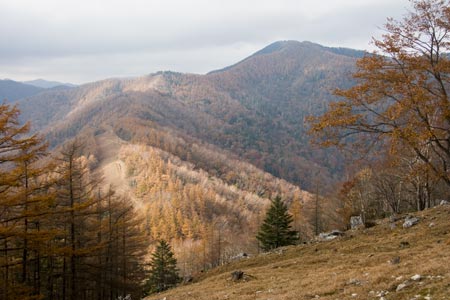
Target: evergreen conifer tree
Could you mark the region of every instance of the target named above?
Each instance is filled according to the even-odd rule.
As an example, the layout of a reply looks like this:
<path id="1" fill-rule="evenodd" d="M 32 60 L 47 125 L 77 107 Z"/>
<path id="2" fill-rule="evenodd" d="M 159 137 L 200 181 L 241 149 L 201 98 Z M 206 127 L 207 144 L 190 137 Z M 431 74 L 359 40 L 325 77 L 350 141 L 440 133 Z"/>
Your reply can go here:
<path id="1" fill-rule="evenodd" d="M 269 209 L 256 237 L 261 244 L 261 248 L 266 251 L 283 246 L 291 245 L 295 244 L 298 239 L 298 232 L 292 229 L 290 224 L 294 218 L 288 213 L 288 208 L 282 201 L 280 196 L 276 196 Z"/>
<path id="2" fill-rule="evenodd" d="M 150 293 L 163 291 L 172 287 L 176 285 L 180 281 L 180 277 L 178 276 L 177 261 L 173 253 L 169 244 L 165 240 L 161 240 L 155 251 L 152 255 L 152 258 L 150 263 L 151 269 L 150 277 L 147 283 L 148 289 Z"/>

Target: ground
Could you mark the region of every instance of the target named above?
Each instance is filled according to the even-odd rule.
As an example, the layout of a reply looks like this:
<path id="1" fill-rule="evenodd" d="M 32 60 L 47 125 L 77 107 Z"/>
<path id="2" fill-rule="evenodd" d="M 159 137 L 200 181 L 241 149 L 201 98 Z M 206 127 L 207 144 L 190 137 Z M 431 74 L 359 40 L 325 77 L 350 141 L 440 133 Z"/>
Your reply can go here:
<path id="1" fill-rule="evenodd" d="M 379 221 L 377 226 L 367 229 L 346 232 L 344 236 L 331 241 L 310 243 L 305 245 L 291 246 L 226 265 L 202 274 L 191 284 L 184 285 L 161 294 L 149 296 L 146 300 L 167 299 L 165 300 L 214 299 L 334 299 L 375 299 L 380 300 L 407 299 L 450 299 L 450 206 L 446 205 L 416 213 L 420 220 L 418 224 L 410 228 L 402 228 L 404 216 L 395 223 L 396 227 L 392 228 L 388 219 Z M 246 274 L 243 280 L 234 283 L 231 279 L 231 271 L 241 270 Z M 406 284 L 404 288 L 398 286 L 402 284 Z M 417 274 L 415 280 L 410 279 Z"/>
<path id="2" fill-rule="evenodd" d="M 118 195 L 125 195 L 132 201 L 134 206 L 138 211 L 142 206 L 142 202 L 134 196 L 134 194 L 131 189 L 126 178 L 126 167 L 124 162 L 118 158 L 118 156 L 120 149 L 125 142 L 115 135 L 112 130 L 108 130 L 96 137 L 96 142 L 98 146 L 99 158 L 99 169 L 102 173 L 105 185 L 111 185 Z"/>

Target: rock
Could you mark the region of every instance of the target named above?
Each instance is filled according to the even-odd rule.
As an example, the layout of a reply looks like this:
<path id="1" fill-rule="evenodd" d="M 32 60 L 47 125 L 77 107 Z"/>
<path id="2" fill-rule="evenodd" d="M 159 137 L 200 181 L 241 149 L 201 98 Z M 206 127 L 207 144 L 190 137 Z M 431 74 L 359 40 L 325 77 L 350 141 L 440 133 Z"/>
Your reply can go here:
<path id="1" fill-rule="evenodd" d="M 359 294 L 354 293 L 350 296 L 355 297 L 359 296 L 357 295 Z"/>
<path id="2" fill-rule="evenodd" d="M 191 276 L 185 276 L 183 279 L 183 284 L 185 284 L 192 283 L 193 281 L 193 277 Z"/>
<path id="3" fill-rule="evenodd" d="M 440 206 L 449 205 L 450 203 L 449 201 L 445 200 L 441 200 L 440 202 Z"/>
<path id="4" fill-rule="evenodd" d="M 403 228 L 409 228 L 417 224 L 418 224 L 419 220 L 419 218 L 415 217 L 408 216 L 405 218 L 405 222 L 403 224 Z"/>
<path id="5" fill-rule="evenodd" d="M 365 227 L 361 216 L 353 216 L 350 219 L 350 223 L 352 231 L 353 230 L 363 228 Z"/>
<path id="6" fill-rule="evenodd" d="M 231 260 L 240 260 L 244 259 L 249 258 L 248 254 L 246 253 L 239 253 L 239 254 L 231 258 Z"/>
<path id="7" fill-rule="evenodd" d="M 345 234 L 342 231 L 338 230 L 332 230 L 331 232 L 325 233 L 320 233 L 318 238 L 320 239 L 318 240 L 327 241 L 332 240 L 340 236 L 342 236 Z"/>
<path id="8" fill-rule="evenodd" d="M 416 281 L 420 281 L 422 278 L 422 276 L 418 274 L 417 274 L 413 276 L 412 275 L 411 280 Z"/>
<path id="9" fill-rule="evenodd" d="M 405 248 L 410 247 L 410 246 L 409 242 L 405 241 L 401 241 L 400 244 L 400 248 Z"/>
<path id="10" fill-rule="evenodd" d="M 396 256 L 397 257 L 393 257 L 390 261 L 389 260 L 390 264 L 395 265 L 400 263 L 400 257 Z"/>
<path id="11" fill-rule="evenodd" d="M 430 228 L 435 226 L 435 223 L 433 222 L 432 221 L 429 225 Z"/>
<path id="12" fill-rule="evenodd" d="M 350 285 L 360 285 L 362 284 L 360 280 L 356 279 L 351 279 L 345 284 Z"/>
<path id="13" fill-rule="evenodd" d="M 397 286 L 396 291 L 398 292 L 402 290 L 410 285 L 409 281 L 406 281 L 402 283 Z"/>
<path id="14" fill-rule="evenodd" d="M 233 282 L 234 281 L 238 281 L 242 279 L 243 279 L 244 275 L 244 272 L 239 270 L 235 271 L 234 270 L 231 274 Z"/>
<path id="15" fill-rule="evenodd" d="M 379 297 L 383 297 L 387 295 L 389 293 L 386 291 L 381 291 L 375 296 Z"/>

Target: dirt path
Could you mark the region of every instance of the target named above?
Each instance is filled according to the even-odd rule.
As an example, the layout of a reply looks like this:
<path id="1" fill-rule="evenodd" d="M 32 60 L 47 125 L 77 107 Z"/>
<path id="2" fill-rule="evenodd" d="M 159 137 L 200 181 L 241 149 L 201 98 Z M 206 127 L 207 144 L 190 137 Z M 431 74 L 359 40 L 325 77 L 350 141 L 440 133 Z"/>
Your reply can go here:
<path id="1" fill-rule="evenodd" d="M 141 201 L 135 197 L 128 184 L 126 177 L 126 168 L 125 163 L 118 158 L 119 152 L 122 146 L 126 143 L 115 135 L 112 130 L 110 130 L 96 137 L 96 141 L 98 146 L 99 160 L 99 170 L 102 172 L 105 186 L 112 186 L 115 190 L 117 194 L 125 196 L 132 200 L 135 208 L 139 211 L 142 207 Z"/>

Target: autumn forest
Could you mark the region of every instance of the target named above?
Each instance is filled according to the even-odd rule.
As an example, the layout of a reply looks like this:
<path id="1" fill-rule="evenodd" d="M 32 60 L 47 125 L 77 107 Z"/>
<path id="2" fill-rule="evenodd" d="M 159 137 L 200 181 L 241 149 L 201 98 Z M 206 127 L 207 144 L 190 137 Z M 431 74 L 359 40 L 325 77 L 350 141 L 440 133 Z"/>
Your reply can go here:
<path id="1" fill-rule="evenodd" d="M 275 204 L 282 211 L 288 244 L 308 243 L 321 232 L 348 229 L 351 216 L 359 216 L 368 228 L 380 218 L 434 207 L 450 197 L 450 102 L 448 94 L 450 79 L 450 7 L 447 0 L 413 0 L 411 10 L 400 20 L 388 19 L 383 37 L 374 41 L 377 51 L 371 53 L 343 48 L 331 48 L 308 42 L 282 41 L 274 43 L 232 66 L 203 75 L 161 72 L 134 78 L 108 79 L 78 86 L 38 89 L 5 88 L 9 82 L 1 82 L 0 91 L 5 98 L 0 107 L 0 299 L 88 300 L 93 299 L 140 299 L 148 294 L 190 281 L 216 267 L 273 249 L 265 244 L 263 228 L 267 228 L 268 215 Z M 155 284 L 157 262 L 166 254 L 170 263 L 173 283 Z"/>

